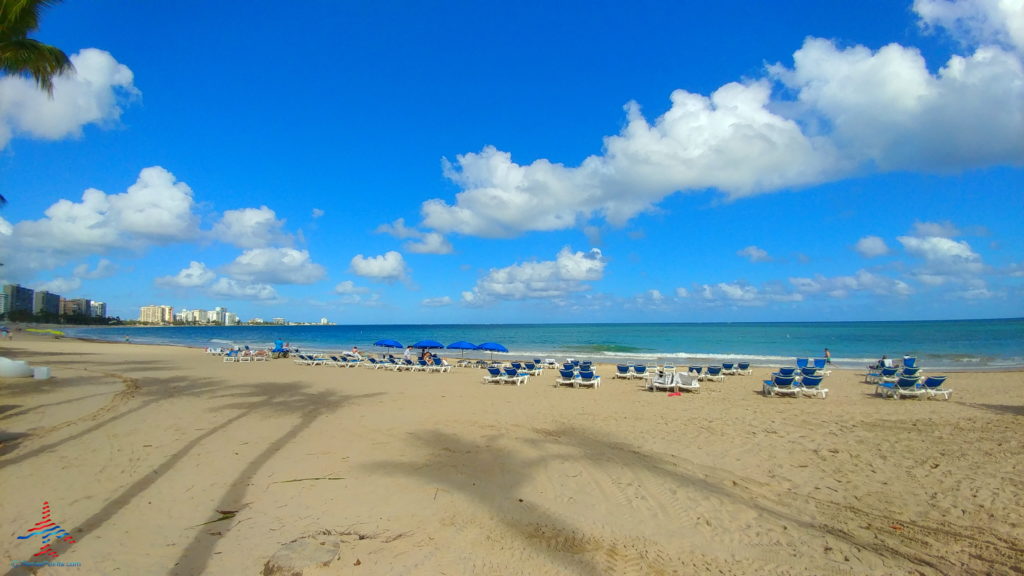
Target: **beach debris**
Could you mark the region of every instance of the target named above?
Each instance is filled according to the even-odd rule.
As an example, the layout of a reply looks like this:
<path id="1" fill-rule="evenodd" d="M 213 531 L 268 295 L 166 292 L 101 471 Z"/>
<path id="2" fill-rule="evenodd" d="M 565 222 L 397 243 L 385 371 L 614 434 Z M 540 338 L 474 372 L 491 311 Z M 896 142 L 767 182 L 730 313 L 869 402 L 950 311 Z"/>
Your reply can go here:
<path id="1" fill-rule="evenodd" d="M 327 480 L 343 480 L 347 478 L 343 477 L 310 477 L 308 478 L 302 478 L 271 482 L 271 484 L 285 483 L 300 482 L 304 481 Z"/>
<path id="2" fill-rule="evenodd" d="M 203 526 L 218 522 L 229 519 L 234 518 L 239 511 L 217 510 L 216 512 L 221 516 L 213 520 L 196 525 L 190 527 L 193 528 Z"/>
<path id="3" fill-rule="evenodd" d="M 299 538 L 282 546 L 265 564 L 262 572 L 262 576 L 301 576 L 308 569 L 319 567 L 327 567 L 337 558 L 341 549 L 342 539 L 334 535 L 314 534 Z"/>

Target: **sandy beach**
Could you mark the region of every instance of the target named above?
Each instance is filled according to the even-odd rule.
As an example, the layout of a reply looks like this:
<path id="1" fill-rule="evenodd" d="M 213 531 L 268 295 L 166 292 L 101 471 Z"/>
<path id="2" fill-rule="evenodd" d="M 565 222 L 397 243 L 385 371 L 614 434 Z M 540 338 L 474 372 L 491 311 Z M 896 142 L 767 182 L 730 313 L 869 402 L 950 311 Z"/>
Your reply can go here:
<path id="1" fill-rule="evenodd" d="M 519 387 L 481 384 L 481 370 L 460 367 L 445 375 L 297 365 L 289 359 L 238 365 L 188 348 L 100 343 L 22 334 L 0 344 L 0 355 L 51 368 L 52 379 L 0 379 L 0 486 L 3 492 L 3 557 L 7 574 L 613 574 L 1022 574 L 1024 549 L 1024 372 L 950 373 L 951 401 L 879 399 L 856 371 L 837 371 L 827 378 L 828 399 L 763 397 L 760 386 L 770 369 L 702 384 L 701 392 L 674 396 L 644 391 L 637 381 L 613 379 L 614 367 L 601 366 L 602 386 L 595 390 L 554 387 L 551 370 Z M 19 539 L 40 520 L 44 501 L 75 542 L 53 541 L 57 558 L 34 557 L 41 538 Z M 80 564 L 29 568 L 18 563 L 45 561 Z M 304 564 L 297 573 L 273 567 Z"/>

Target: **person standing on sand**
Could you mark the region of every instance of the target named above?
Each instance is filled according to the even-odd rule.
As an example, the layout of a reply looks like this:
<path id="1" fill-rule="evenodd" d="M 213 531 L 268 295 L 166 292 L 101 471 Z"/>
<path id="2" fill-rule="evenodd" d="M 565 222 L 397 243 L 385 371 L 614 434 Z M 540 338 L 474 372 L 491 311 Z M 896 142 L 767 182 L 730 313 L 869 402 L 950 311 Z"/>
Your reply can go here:
<path id="1" fill-rule="evenodd" d="M 824 348 L 824 353 L 825 363 L 828 365 L 832 364 L 831 360 L 831 356 L 829 348 Z"/>
<path id="2" fill-rule="evenodd" d="M 403 356 L 404 360 L 409 361 L 411 361 L 412 355 L 412 346 L 408 346 L 405 351 Z"/>

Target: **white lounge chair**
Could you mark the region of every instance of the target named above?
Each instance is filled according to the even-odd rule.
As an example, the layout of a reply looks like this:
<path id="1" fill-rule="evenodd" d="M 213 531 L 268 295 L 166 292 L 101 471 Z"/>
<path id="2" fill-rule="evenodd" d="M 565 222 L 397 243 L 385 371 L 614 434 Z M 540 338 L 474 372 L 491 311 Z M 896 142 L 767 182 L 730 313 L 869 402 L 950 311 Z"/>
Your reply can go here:
<path id="1" fill-rule="evenodd" d="M 819 376 L 804 376 L 801 380 L 799 389 L 802 396 L 818 397 L 825 399 L 829 391 L 827 388 L 821 388 L 821 382 L 823 381 L 823 377 Z"/>
<path id="2" fill-rule="evenodd" d="M 763 391 L 766 396 L 775 396 L 775 395 L 796 397 L 799 392 L 799 386 L 796 382 L 795 376 L 785 376 L 774 373 L 772 379 L 763 382 Z"/>
<path id="3" fill-rule="evenodd" d="M 927 398 L 932 399 L 940 397 L 947 400 L 951 397 L 953 390 L 942 388 L 947 378 L 946 376 L 931 376 L 926 378 L 921 385 L 922 389 L 926 392 Z"/>

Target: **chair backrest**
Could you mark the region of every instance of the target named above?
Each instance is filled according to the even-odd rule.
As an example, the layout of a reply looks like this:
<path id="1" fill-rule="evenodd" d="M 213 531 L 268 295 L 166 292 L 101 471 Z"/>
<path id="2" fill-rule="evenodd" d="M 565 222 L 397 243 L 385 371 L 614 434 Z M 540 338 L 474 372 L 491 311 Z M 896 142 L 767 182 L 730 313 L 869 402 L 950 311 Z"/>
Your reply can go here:
<path id="1" fill-rule="evenodd" d="M 648 371 L 646 365 L 639 364 L 634 366 L 634 372 L 637 374 L 644 374 Z"/>
<path id="2" fill-rule="evenodd" d="M 750 363 L 748 362 L 739 362 L 736 367 L 740 370 L 748 370 L 750 367 Z"/>
<path id="3" fill-rule="evenodd" d="M 787 377 L 793 376 L 796 371 L 796 367 L 781 367 L 778 373 L 780 376 Z"/>
<path id="4" fill-rule="evenodd" d="M 619 364 L 616 367 L 618 374 L 624 375 L 629 373 L 630 369 L 629 365 Z"/>
<path id="5" fill-rule="evenodd" d="M 947 378 L 947 376 L 930 376 L 924 379 L 923 385 L 928 388 L 939 388 L 943 385 Z"/>
<path id="6" fill-rule="evenodd" d="M 895 367 L 889 368 L 882 368 L 881 373 L 882 376 L 894 376 L 898 373 L 899 369 Z"/>
<path id="7" fill-rule="evenodd" d="M 783 375 L 777 375 L 773 377 L 773 386 L 780 387 L 791 387 L 795 381 L 795 377 L 791 375 L 787 376 Z"/>
<path id="8" fill-rule="evenodd" d="M 900 376 L 896 383 L 897 387 L 902 388 L 916 388 L 920 378 L 912 377 Z"/>
<path id="9" fill-rule="evenodd" d="M 536 369 L 537 364 L 533 362 L 525 362 L 524 365 L 525 369 L 529 371 L 532 371 Z"/>
<path id="10" fill-rule="evenodd" d="M 574 370 L 570 369 L 560 369 L 560 374 L 563 379 L 571 379 L 573 378 L 575 374 Z"/>
<path id="11" fill-rule="evenodd" d="M 722 366 L 709 366 L 707 369 L 708 374 L 711 376 L 717 376 L 721 374 L 722 370 Z"/>
<path id="12" fill-rule="evenodd" d="M 825 368 L 826 364 L 826 359 L 822 358 L 815 358 L 813 362 L 814 366 L 817 368 L 821 369 Z"/>
<path id="13" fill-rule="evenodd" d="M 593 371 L 587 370 L 580 370 L 580 380 L 590 380 L 594 379 L 595 375 Z"/>
<path id="14" fill-rule="evenodd" d="M 917 376 L 921 368 L 904 367 L 901 374 L 904 376 L 911 377 Z"/>
<path id="15" fill-rule="evenodd" d="M 805 377 L 812 377 L 816 375 L 818 371 L 818 369 L 814 367 L 804 367 L 800 369 L 801 374 Z"/>
<path id="16" fill-rule="evenodd" d="M 903 364 L 905 368 L 907 367 L 911 368 L 916 367 L 917 357 L 904 356 Z"/>
<path id="17" fill-rule="evenodd" d="M 723 362 L 721 367 L 725 370 L 733 370 L 735 365 L 734 363 L 728 362 Z"/>
<path id="18" fill-rule="evenodd" d="M 575 365 L 571 363 L 567 363 L 563 364 L 563 369 L 568 370 L 573 370 L 575 369 Z"/>
<path id="19" fill-rule="evenodd" d="M 816 376 L 804 376 L 801 381 L 801 386 L 808 388 L 815 388 L 819 387 L 824 377 Z"/>
<path id="20" fill-rule="evenodd" d="M 696 365 L 692 365 L 688 367 L 688 372 L 693 372 L 699 375 L 703 372 L 703 367 L 701 366 Z"/>
<path id="21" fill-rule="evenodd" d="M 442 366 L 445 364 L 440 356 L 434 356 L 433 359 L 433 364 L 436 366 Z"/>
<path id="22" fill-rule="evenodd" d="M 508 376 L 514 377 L 518 376 L 518 370 L 512 367 L 508 367 L 504 369 L 505 374 Z"/>
<path id="23" fill-rule="evenodd" d="M 808 366 L 809 359 L 807 358 L 796 358 L 796 366 L 799 368 L 803 368 Z"/>
<path id="24" fill-rule="evenodd" d="M 522 368 L 522 363 L 518 362 L 511 362 L 511 367 L 517 370 L 523 369 Z"/>
<path id="25" fill-rule="evenodd" d="M 500 370 L 496 367 L 492 366 L 487 368 L 488 371 L 491 376 L 501 376 L 502 374 Z"/>

